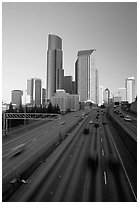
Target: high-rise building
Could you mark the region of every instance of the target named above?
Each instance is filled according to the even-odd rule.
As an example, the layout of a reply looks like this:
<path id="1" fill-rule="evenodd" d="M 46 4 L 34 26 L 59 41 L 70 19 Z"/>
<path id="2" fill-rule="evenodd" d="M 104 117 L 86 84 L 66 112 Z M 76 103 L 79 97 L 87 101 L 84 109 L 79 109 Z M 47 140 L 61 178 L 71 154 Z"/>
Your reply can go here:
<path id="1" fill-rule="evenodd" d="M 107 88 L 106 88 L 103 94 L 103 99 L 105 104 L 109 103 L 110 93 L 109 89 Z"/>
<path id="2" fill-rule="evenodd" d="M 99 86 L 99 106 L 103 105 L 103 86 Z"/>
<path id="3" fill-rule="evenodd" d="M 118 89 L 119 97 L 121 97 L 121 101 L 126 101 L 126 88 L 120 88 Z"/>
<path id="4" fill-rule="evenodd" d="M 42 88 L 42 105 L 44 105 L 46 101 L 46 89 Z"/>
<path id="5" fill-rule="evenodd" d="M 47 99 L 51 99 L 52 95 L 53 97 L 55 92 L 56 94 L 56 90 L 59 89 L 63 89 L 64 85 L 64 70 L 62 69 L 63 59 L 62 43 L 62 39 L 58 36 L 51 34 L 50 34 L 48 38 L 48 43 L 47 60 L 47 81 L 46 85 L 47 93 Z"/>
<path id="6" fill-rule="evenodd" d="M 41 79 L 35 78 L 30 78 L 32 79 L 28 79 L 27 82 L 27 94 L 30 98 L 29 100 L 29 104 L 33 105 L 31 106 L 37 105 L 35 106 L 40 106 L 41 104 L 42 88 L 42 83 Z"/>
<path id="7" fill-rule="evenodd" d="M 22 106 L 22 98 L 23 92 L 20 90 L 13 90 L 12 93 L 12 104 L 15 104 L 18 108 L 21 104 Z"/>
<path id="8" fill-rule="evenodd" d="M 76 89 L 78 96 L 79 94 L 79 99 L 81 102 L 89 100 L 91 100 L 93 103 L 98 104 L 99 93 L 98 92 L 98 71 L 95 66 L 95 49 L 91 49 L 93 50 L 85 50 L 79 51 L 77 57 L 78 57 L 75 64 L 75 73 Z"/>
<path id="9" fill-rule="evenodd" d="M 75 81 L 72 81 L 72 94 L 76 94 L 76 86 Z"/>
<path id="10" fill-rule="evenodd" d="M 130 102 L 128 103 L 133 103 L 131 102 L 135 101 L 135 78 L 134 77 L 130 77 L 125 80 L 126 95 L 126 101 Z"/>
<path id="11" fill-rule="evenodd" d="M 72 76 L 64 76 L 64 89 L 66 93 L 70 93 L 71 95 L 72 91 Z"/>

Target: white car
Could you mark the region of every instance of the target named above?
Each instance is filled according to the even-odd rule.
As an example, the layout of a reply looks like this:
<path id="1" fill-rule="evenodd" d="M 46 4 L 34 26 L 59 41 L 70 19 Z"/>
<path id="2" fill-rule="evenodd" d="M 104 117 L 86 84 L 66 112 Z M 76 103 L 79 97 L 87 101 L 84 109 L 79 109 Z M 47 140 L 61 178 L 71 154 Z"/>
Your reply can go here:
<path id="1" fill-rule="evenodd" d="M 128 115 L 127 114 L 124 118 L 125 121 L 130 122 L 132 120 L 130 116 Z"/>
<path id="2" fill-rule="evenodd" d="M 61 125 L 65 124 L 64 120 L 62 123 L 61 121 Z"/>
<path id="3" fill-rule="evenodd" d="M 24 142 L 23 144 L 21 144 L 11 149 L 10 155 L 11 157 L 15 155 L 20 153 L 21 152 L 25 149 L 26 145 Z"/>
<path id="4" fill-rule="evenodd" d="M 89 124 L 93 124 L 93 123 L 92 119 L 90 122 L 89 120 Z"/>

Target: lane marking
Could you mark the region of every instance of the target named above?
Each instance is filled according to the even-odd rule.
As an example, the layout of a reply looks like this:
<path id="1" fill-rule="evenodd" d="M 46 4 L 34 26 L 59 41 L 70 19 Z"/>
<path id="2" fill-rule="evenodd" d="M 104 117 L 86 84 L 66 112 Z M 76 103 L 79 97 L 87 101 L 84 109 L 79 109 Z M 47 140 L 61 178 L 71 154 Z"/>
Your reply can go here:
<path id="1" fill-rule="evenodd" d="M 107 183 L 106 172 L 104 170 L 104 180 L 106 186 Z"/>
<path id="2" fill-rule="evenodd" d="M 111 134 L 111 132 L 110 132 L 110 136 L 111 136 L 112 140 L 115 147 L 115 148 L 119 157 L 121 163 L 124 170 L 125 174 L 129 183 L 130 187 L 131 188 L 132 192 L 133 193 L 134 197 L 137 202 L 137 199 L 134 191 L 131 182 L 130 182 L 129 178 L 113 138 Z M 110 131 L 110 130 L 109 130 Z"/>
<path id="3" fill-rule="evenodd" d="M 104 157 L 104 150 L 102 148 L 102 154 Z"/>

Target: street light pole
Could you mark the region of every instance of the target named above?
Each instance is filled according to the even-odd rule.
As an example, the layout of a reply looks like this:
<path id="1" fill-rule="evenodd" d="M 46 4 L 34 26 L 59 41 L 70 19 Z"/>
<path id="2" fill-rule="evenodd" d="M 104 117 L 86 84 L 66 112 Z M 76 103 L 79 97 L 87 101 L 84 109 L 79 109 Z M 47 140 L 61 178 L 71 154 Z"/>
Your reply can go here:
<path id="1" fill-rule="evenodd" d="M 25 115 L 24 116 L 24 126 L 26 126 L 26 91 L 28 90 L 25 90 L 25 104 L 24 111 Z"/>

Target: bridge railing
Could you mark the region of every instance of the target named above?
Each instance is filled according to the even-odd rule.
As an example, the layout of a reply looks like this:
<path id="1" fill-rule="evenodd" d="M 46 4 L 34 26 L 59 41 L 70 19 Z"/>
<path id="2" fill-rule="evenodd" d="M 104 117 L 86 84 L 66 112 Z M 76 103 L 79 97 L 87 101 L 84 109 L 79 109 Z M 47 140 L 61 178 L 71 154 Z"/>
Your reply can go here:
<path id="1" fill-rule="evenodd" d="M 45 120 L 49 119 L 50 121 L 50 117 L 52 119 L 58 118 L 60 114 L 52 113 L 4 113 L 3 116 L 3 129 L 2 131 L 3 135 L 7 135 L 8 129 L 8 120 L 11 119 L 9 120 L 13 119 L 12 120 L 17 119 L 21 119 L 23 120 L 24 118 L 25 122 L 27 120 Z"/>

